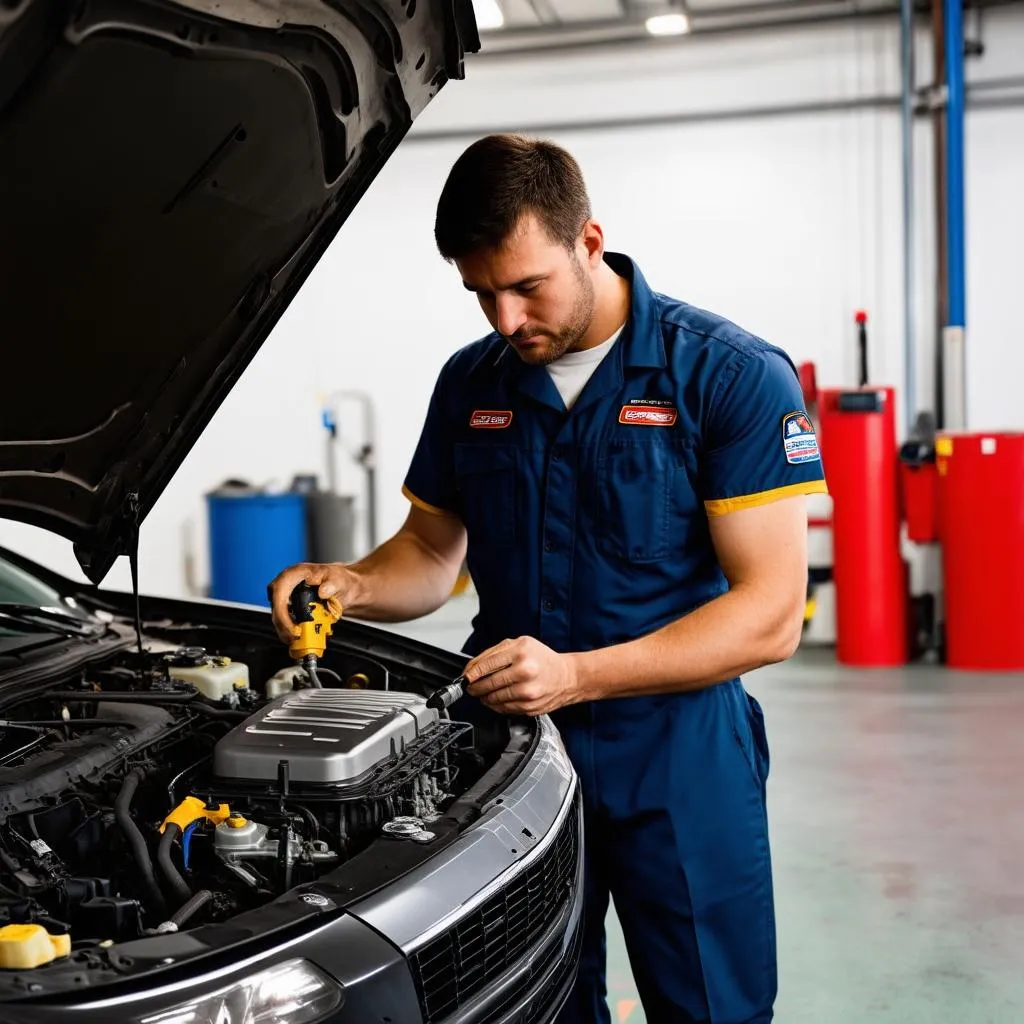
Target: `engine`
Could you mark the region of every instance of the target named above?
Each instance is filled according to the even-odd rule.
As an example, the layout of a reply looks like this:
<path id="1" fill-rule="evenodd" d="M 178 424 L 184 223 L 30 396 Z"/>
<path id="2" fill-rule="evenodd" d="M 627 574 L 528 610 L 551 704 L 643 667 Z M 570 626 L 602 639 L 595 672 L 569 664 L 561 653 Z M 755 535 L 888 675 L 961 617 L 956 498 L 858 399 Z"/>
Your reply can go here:
<path id="1" fill-rule="evenodd" d="M 223 920 L 330 870 L 378 839 L 428 844 L 436 839 L 430 828 L 451 801 L 479 775 L 483 759 L 473 740 L 474 729 L 428 707 L 421 693 L 393 688 L 388 674 L 372 665 L 338 666 L 337 687 L 303 689 L 304 674 L 293 666 L 266 673 L 263 685 L 252 688 L 244 663 L 194 648 L 169 648 L 128 656 L 57 690 L 4 709 L 0 727 L 0 923 L 36 923 L 87 944 L 182 928 L 190 921 Z"/>
<path id="2" fill-rule="evenodd" d="M 450 747 L 469 730 L 469 726 L 444 719 L 421 696 L 393 691 L 306 689 L 276 699 L 234 729 L 215 746 L 210 775 L 197 781 L 214 824 L 211 852 L 245 882 L 264 889 L 285 888 L 315 875 L 317 865 L 338 861 L 370 835 L 383 834 L 429 842 L 434 838 L 426 826 L 437 817 L 453 786 L 447 755 Z"/>

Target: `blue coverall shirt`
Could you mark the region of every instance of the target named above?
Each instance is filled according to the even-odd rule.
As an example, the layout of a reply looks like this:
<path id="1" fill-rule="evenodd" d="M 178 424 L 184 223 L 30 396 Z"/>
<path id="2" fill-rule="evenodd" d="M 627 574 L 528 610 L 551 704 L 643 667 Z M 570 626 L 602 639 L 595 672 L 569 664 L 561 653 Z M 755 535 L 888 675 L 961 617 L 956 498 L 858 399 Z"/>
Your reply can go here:
<path id="1" fill-rule="evenodd" d="M 500 335 L 492 335 L 457 352 L 443 368 L 430 403 L 427 420 L 405 483 L 405 495 L 419 507 L 458 514 L 469 531 L 468 568 L 481 601 L 467 651 L 474 654 L 508 637 L 531 634 L 558 651 L 583 651 L 626 641 L 652 631 L 726 591 L 727 584 L 709 539 L 708 517 L 766 502 L 782 495 L 825 490 L 814 436 L 807 423 L 797 374 L 786 354 L 718 317 L 652 292 L 633 261 L 610 253 L 605 260 L 632 284 L 631 314 L 620 337 L 593 375 L 568 414 L 545 367 L 525 365 Z"/>
<path id="2" fill-rule="evenodd" d="M 634 261 L 609 253 L 605 260 L 631 287 L 631 311 L 621 334 L 568 412 L 545 367 L 525 365 L 501 336 L 493 334 L 456 352 L 439 376 L 403 491 L 415 505 L 437 514 L 457 514 L 468 528 L 468 568 L 481 601 L 465 651 L 474 655 L 506 638 L 530 634 L 561 653 L 605 647 L 650 633 L 727 591 L 728 584 L 711 543 L 708 519 L 789 495 L 825 492 L 822 467 L 795 368 L 785 353 L 715 315 L 651 290 Z M 770 1021 L 776 988 L 774 919 L 765 805 L 768 752 L 760 709 L 736 679 L 700 691 L 606 700 L 562 709 L 553 716 L 583 784 L 587 857 L 586 932 L 579 981 L 559 1024 L 606 1022 L 603 915 L 613 894 L 648 1020 L 744 1024 Z"/>

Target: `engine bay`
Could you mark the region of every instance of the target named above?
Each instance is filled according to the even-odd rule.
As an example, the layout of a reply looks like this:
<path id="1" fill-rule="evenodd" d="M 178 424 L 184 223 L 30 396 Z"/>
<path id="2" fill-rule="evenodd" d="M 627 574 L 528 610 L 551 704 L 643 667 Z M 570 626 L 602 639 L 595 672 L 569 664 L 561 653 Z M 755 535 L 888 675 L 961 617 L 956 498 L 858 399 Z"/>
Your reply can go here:
<path id="1" fill-rule="evenodd" d="M 430 845 L 432 823 L 496 761 L 509 737 L 504 723 L 458 721 L 425 705 L 435 679 L 392 671 L 376 658 L 345 650 L 330 651 L 321 663 L 322 689 L 312 688 L 304 672 L 271 642 L 218 631 L 148 631 L 143 651 L 126 649 L 0 707 L 0 925 L 41 925 L 53 941 L 54 954 L 33 953 L 28 961 L 0 962 L 0 967 L 32 968 L 61 954 L 227 920 L 340 866 L 376 841 Z"/>

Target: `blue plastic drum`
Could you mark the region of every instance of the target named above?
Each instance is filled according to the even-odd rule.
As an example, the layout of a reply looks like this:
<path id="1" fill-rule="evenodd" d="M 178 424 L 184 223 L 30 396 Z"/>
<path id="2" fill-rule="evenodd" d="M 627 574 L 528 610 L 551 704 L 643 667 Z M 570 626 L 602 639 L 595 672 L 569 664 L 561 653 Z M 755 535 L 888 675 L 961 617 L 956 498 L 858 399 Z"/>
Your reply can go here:
<path id="1" fill-rule="evenodd" d="M 298 493 L 270 494 L 240 490 L 225 489 L 207 495 L 211 583 L 209 596 L 215 599 L 268 607 L 267 585 L 284 567 L 307 560 L 307 533 L 305 497 Z"/>

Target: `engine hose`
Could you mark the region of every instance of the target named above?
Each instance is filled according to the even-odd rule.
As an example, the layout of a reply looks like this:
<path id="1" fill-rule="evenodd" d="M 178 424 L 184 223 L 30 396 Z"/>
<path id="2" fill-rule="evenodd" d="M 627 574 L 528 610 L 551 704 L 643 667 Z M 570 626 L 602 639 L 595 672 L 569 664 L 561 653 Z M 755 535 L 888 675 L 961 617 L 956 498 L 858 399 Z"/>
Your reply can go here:
<path id="1" fill-rule="evenodd" d="M 170 921 L 179 929 L 202 908 L 213 899 L 213 894 L 208 888 L 199 891 L 194 895 L 170 917 Z"/>
<path id="2" fill-rule="evenodd" d="M 57 691 L 49 693 L 45 696 L 64 702 L 98 702 L 109 701 L 128 704 L 132 703 L 143 704 L 187 704 L 197 699 L 201 695 L 197 689 L 191 687 L 191 691 L 179 689 L 165 692 L 160 691 Z"/>
<path id="3" fill-rule="evenodd" d="M 251 711 L 235 709 L 213 707 L 199 702 L 189 703 L 188 710 L 193 712 L 197 712 L 212 718 L 233 721 L 241 721 L 251 716 Z"/>
<path id="4" fill-rule="evenodd" d="M 93 718 L 95 719 L 63 719 L 24 721 L 12 721 L 6 720 L 0 721 L 0 728 L 18 728 L 48 730 L 55 728 L 62 727 L 85 729 L 96 729 L 131 726 L 136 726 L 138 723 L 119 719 Z"/>
<path id="5" fill-rule="evenodd" d="M 130 847 L 132 854 L 142 876 L 145 887 L 158 910 L 166 910 L 166 902 L 155 876 L 154 866 L 144 837 L 132 819 L 130 813 L 131 802 L 143 775 L 138 770 L 134 770 L 125 777 L 115 802 L 115 817 Z"/>
<path id="6" fill-rule="evenodd" d="M 158 847 L 157 862 L 160 870 L 177 897 L 184 902 L 190 900 L 193 894 L 190 888 L 173 863 L 171 854 L 174 841 L 180 833 L 180 827 L 174 823 L 169 823 L 165 828 Z"/>
<path id="7" fill-rule="evenodd" d="M 318 689 L 322 689 L 322 684 L 319 678 L 317 670 L 316 657 L 308 657 L 303 660 L 303 666 L 309 678 L 312 687 Z"/>

